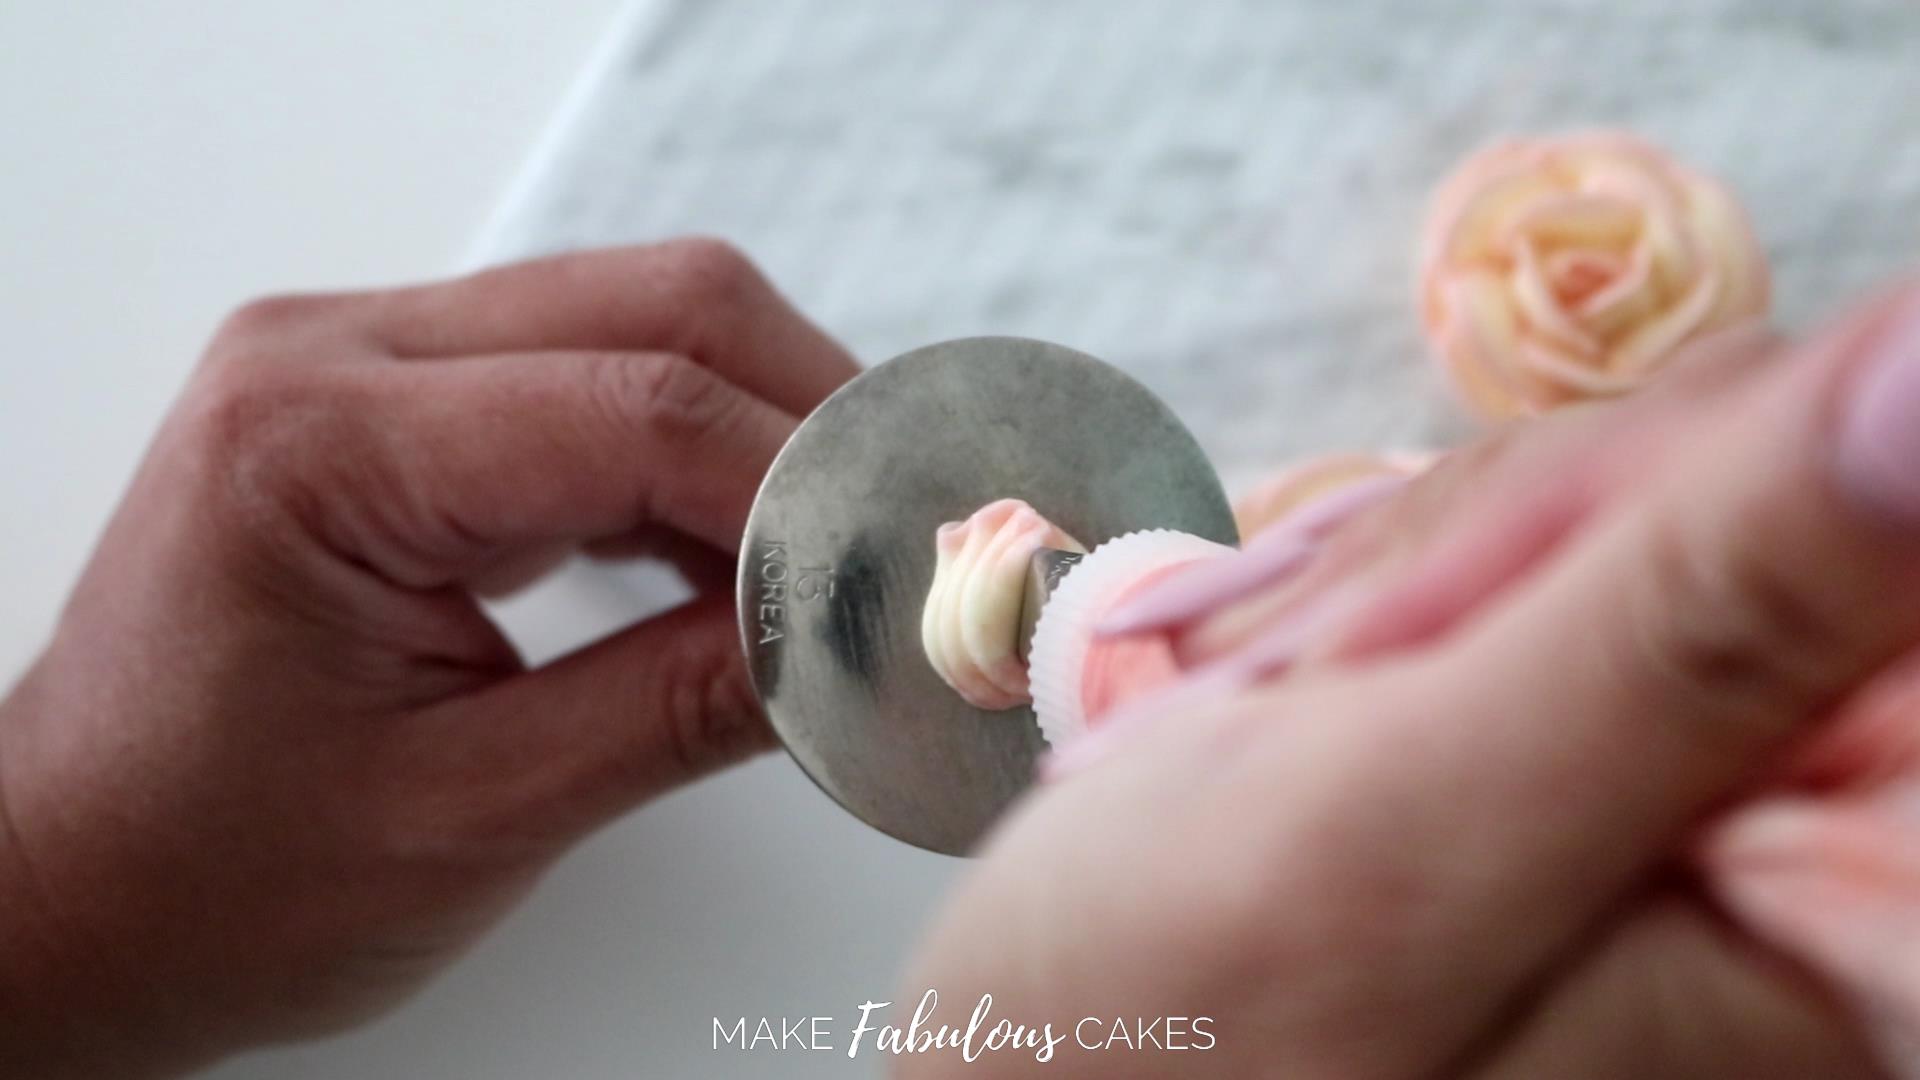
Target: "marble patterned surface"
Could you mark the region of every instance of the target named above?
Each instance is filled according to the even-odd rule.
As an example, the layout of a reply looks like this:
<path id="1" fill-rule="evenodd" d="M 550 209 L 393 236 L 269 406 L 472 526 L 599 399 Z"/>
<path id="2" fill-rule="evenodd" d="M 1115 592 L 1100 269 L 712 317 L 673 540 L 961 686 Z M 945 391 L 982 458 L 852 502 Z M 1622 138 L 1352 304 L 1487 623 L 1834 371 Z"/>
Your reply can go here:
<path id="1" fill-rule="evenodd" d="M 705 230 L 732 238 L 753 253 L 795 300 L 871 362 L 937 339 L 979 333 L 1019 333 L 1067 343 L 1128 368 L 1174 404 L 1236 484 L 1293 454 L 1336 447 L 1433 443 L 1464 427 L 1423 357 L 1411 306 L 1412 242 L 1429 188 L 1465 152 L 1501 133 L 1624 124 L 1731 181 L 1748 201 L 1776 267 L 1780 319 L 1795 326 L 1920 259 L 1920 10 L 1908 0 L 1577 0 L 1342 0 L 1336 3 L 958 0 L 667 0 L 647 7 L 483 248 L 489 258 Z"/>
<path id="2" fill-rule="evenodd" d="M 1325 449 L 1440 443 L 1470 431 L 1422 355 L 1412 309 L 1412 242 L 1430 185 L 1465 152 L 1500 133 L 1610 124 L 1636 128 L 1731 181 L 1749 202 L 1777 271 L 1778 319 L 1792 328 L 1920 259 L 1920 9 L 1908 0 L 1359 0 L 1273 3 L 1214 0 L 653 0 L 636 4 L 476 248 L 483 261 L 700 231 L 730 237 L 753 254 L 795 301 L 870 362 L 942 338 L 983 333 L 1027 334 L 1077 347 L 1127 368 L 1175 405 L 1236 486 L 1293 456 Z M 839 1015 L 890 990 L 918 926 L 961 865 L 893 843 L 842 814 L 784 759 L 769 759 L 677 795 L 623 822 L 569 860 L 504 933 L 390 1031 L 437 1042 L 435 1076 L 871 1076 L 875 1063 L 806 1053 L 716 1056 L 708 1045 L 712 1015 Z M 536 658 L 631 619 L 673 595 L 647 572 L 577 568 L 500 610 L 509 631 Z M 335 1076 L 351 1052 L 312 1074 Z"/>

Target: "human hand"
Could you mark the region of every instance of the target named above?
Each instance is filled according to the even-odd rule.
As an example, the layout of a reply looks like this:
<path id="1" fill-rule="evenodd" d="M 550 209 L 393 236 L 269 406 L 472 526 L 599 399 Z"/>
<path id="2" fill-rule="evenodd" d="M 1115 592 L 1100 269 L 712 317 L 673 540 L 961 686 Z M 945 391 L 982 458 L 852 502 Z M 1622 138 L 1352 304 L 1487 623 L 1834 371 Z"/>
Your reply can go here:
<path id="1" fill-rule="evenodd" d="M 1256 656 L 1251 686 L 1201 678 L 1126 708 L 1060 783 L 1045 787 L 1005 823 L 931 935 L 908 985 L 965 1003 L 991 992 L 994 1013 L 1075 1037 L 1080 1018 L 1122 1019 L 1210 1015 L 1218 1045 L 1204 1056 L 1064 1049 L 1048 1075 L 1577 1076 L 1876 1076 L 1858 1021 L 1821 983 L 1727 922 L 1685 867 L 1703 822 L 1782 774 L 1811 728 L 1920 641 L 1920 606 L 1896 601 L 1920 583 L 1920 295 L 1909 291 L 1780 357 L 1730 338 L 1645 395 L 1535 421 L 1452 459 L 1340 530 L 1314 562 L 1241 605 L 1218 607 L 1206 581 L 1170 582 L 1132 622 L 1174 626 L 1196 671 Z M 1276 625 L 1316 610 L 1323 631 L 1272 649 Z M 906 1075 L 942 1075 L 951 1057 L 912 1058 Z M 998 1054 L 996 1075 L 1017 1074 L 1032 1058 Z"/>
<path id="2" fill-rule="evenodd" d="M 772 743 L 747 682 L 727 588 L 539 668 L 528 669 L 475 601 L 476 585 L 521 578 L 572 545 L 609 545 L 671 557 L 700 585 L 723 580 L 762 474 L 800 417 L 857 370 L 849 356 L 792 310 L 742 257 L 715 241 L 693 240 L 545 259 L 420 288 L 269 300 L 244 308 L 222 329 L 151 449 L 45 649 L 0 712 L 0 1057 L 9 1076 L 148 1075 L 187 1068 L 244 1045 L 332 1031 L 390 1007 L 473 940 L 569 845 L 622 810 Z"/>

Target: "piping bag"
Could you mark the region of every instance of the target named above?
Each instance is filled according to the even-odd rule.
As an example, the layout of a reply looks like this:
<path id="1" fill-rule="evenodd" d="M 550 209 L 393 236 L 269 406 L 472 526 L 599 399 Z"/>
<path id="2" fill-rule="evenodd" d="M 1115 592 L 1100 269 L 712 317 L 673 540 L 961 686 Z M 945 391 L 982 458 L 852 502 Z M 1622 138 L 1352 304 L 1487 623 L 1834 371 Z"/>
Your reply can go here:
<path id="1" fill-rule="evenodd" d="M 776 458 L 757 495 L 741 546 L 737 602 L 751 681 L 779 738 L 806 774 L 845 809 L 882 832 L 934 852 L 965 854 L 1029 785 L 1049 739 L 1033 709 L 986 710 L 970 704 L 934 670 L 922 641 L 922 613 L 936 569 L 935 531 L 999 499 L 1021 499 L 1090 548 L 1091 554 L 1045 549 L 1033 553 L 1016 615 L 1022 658 L 1031 650 L 1034 691 L 1055 730 L 1084 721 L 1076 695 L 1089 658 L 1084 632 L 1097 604 L 1157 566 L 1227 553 L 1238 540 L 1234 516 L 1218 476 L 1193 436 L 1162 401 L 1121 371 L 1075 350 L 1028 339 L 983 336 L 927 346 L 873 367 L 837 391 L 803 422 Z"/>

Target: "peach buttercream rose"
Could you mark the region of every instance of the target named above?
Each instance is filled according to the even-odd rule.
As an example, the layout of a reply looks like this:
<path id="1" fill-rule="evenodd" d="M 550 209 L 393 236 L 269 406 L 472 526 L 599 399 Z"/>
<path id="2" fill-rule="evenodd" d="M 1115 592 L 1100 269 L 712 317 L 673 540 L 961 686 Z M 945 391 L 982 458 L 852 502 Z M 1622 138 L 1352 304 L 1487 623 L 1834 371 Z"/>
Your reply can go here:
<path id="1" fill-rule="evenodd" d="M 1627 392 L 1656 372 L 1682 345 L 1708 332 L 1765 315 L 1769 300 L 1769 270 L 1744 212 L 1729 189 L 1631 134 L 1599 132 L 1506 141 L 1471 156 L 1440 186 L 1433 199 L 1424 235 L 1419 287 L 1422 321 L 1433 349 L 1470 407 L 1492 419 L 1529 414 L 1572 401 Z"/>

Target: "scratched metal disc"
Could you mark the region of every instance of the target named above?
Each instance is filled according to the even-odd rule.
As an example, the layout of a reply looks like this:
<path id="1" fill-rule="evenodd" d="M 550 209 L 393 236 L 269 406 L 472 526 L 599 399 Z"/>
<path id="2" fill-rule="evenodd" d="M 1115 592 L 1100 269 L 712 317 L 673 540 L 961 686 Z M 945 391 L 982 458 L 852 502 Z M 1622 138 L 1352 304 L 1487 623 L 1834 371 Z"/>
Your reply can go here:
<path id="1" fill-rule="evenodd" d="M 937 852 L 966 853 L 1030 781 L 1043 744 L 1029 709 L 988 713 L 966 704 L 933 671 L 920 644 L 921 612 L 935 566 L 934 530 L 998 498 L 1022 498 L 1088 546 L 1140 528 L 1173 528 L 1225 543 L 1237 541 L 1235 525 L 1219 479 L 1194 438 L 1160 400 L 1119 370 L 1071 349 L 1032 340 L 985 336 L 921 348 L 871 369 L 833 395 L 804 422 L 777 458 L 758 494 L 743 541 L 738 605 L 753 682 L 779 736 L 810 778 L 848 810 L 891 836 Z"/>

